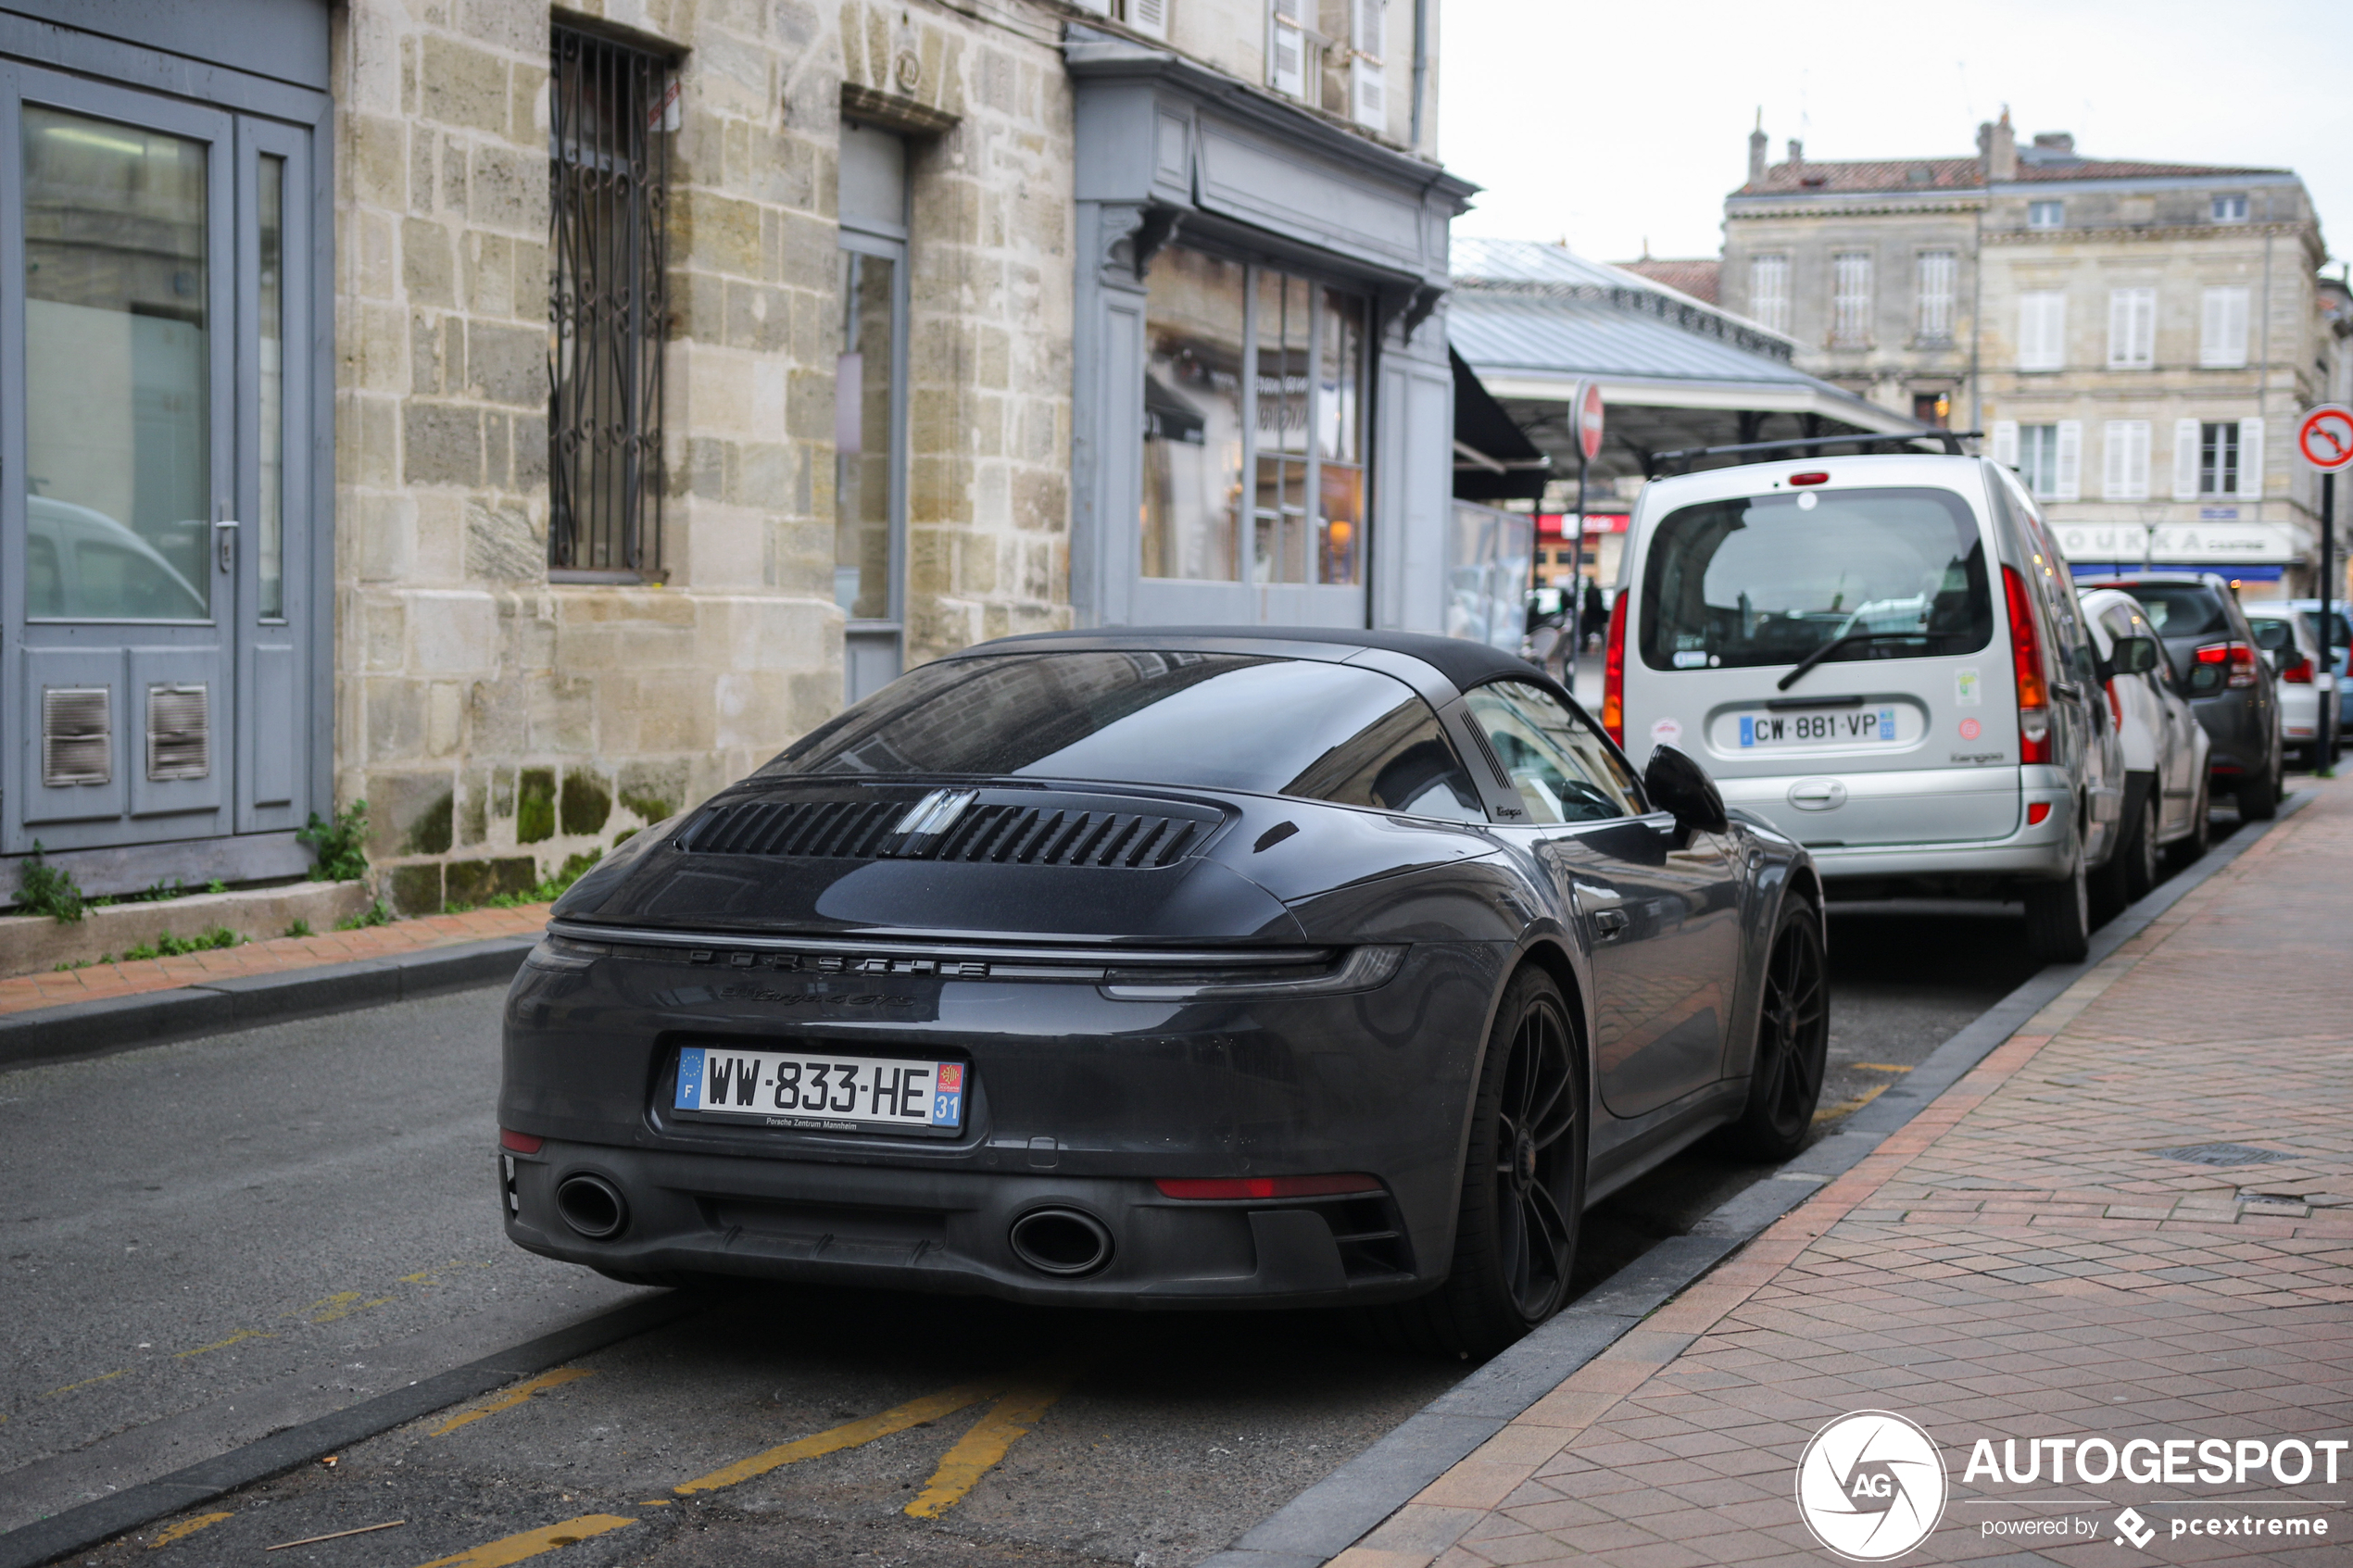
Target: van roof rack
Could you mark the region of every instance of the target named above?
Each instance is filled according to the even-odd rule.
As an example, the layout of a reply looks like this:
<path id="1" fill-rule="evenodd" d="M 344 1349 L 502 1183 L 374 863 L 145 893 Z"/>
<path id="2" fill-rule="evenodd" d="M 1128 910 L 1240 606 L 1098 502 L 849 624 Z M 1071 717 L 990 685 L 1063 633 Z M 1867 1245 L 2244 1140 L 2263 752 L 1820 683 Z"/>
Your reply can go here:
<path id="1" fill-rule="evenodd" d="M 1735 455 L 1761 460 L 1774 455 L 1810 458 L 1820 457 L 1824 446 L 1853 446 L 1861 450 L 1927 441 L 1940 442 L 1946 455 L 1963 456 L 1962 440 L 1983 438 L 1982 431 L 1925 430 L 1912 433 L 1881 434 L 1818 435 L 1776 441 L 1685 449 L 1652 454 L 1645 462 L 1645 479 L 1662 477 L 1678 467 L 1685 468 L 1700 458 Z"/>

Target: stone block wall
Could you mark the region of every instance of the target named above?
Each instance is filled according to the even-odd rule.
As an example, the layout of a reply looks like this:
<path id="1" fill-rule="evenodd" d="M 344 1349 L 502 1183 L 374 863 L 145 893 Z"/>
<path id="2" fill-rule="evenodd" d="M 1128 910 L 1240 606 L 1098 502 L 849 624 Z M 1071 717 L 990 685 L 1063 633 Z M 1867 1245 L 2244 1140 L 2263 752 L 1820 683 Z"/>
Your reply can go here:
<path id="1" fill-rule="evenodd" d="M 337 799 L 371 804 L 371 856 L 396 905 L 409 912 L 513 893 L 742 775 L 841 705 L 841 614 L 832 596 L 837 159 L 844 80 L 922 109 L 949 127 L 912 144 L 909 663 L 993 635 L 1067 623 L 1071 206 L 1070 100 L 1048 7 L 1007 0 L 972 11 L 918 0 L 889 6 L 777 0 L 591 0 L 568 12 L 535 0 L 355 0 L 337 13 Z M 672 148 L 661 560 L 655 582 L 551 583 L 547 560 L 548 31 L 557 19 L 677 52 L 682 113 Z"/>

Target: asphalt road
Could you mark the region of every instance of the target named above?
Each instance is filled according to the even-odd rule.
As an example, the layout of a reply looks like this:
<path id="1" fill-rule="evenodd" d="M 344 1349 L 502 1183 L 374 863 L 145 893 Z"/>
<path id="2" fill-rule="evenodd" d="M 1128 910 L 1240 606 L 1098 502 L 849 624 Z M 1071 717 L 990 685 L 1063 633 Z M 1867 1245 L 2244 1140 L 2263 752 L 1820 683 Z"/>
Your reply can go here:
<path id="1" fill-rule="evenodd" d="M 272 1564 L 419 1562 L 550 1526 L 567 1568 L 615 1562 L 1177 1564 L 1205 1556 L 1371 1442 L 1460 1377 L 1463 1364 L 1370 1352 L 1323 1315 L 1061 1313 L 964 1300 L 746 1289 L 674 1324 L 582 1359 L 524 1397 L 498 1396 L 418 1423 L 75 1560 L 165 1565 L 256 1562 L 261 1547 L 396 1519 L 397 1528 L 273 1554 Z M 500 1235 L 492 1182 L 497 996 L 486 990 L 0 1076 L 0 1528 L 7 1528 L 565 1323 L 635 1292 L 511 1248 Z M 1824 1105 L 1852 1110 L 2026 976 L 2014 915 L 1876 909 L 1834 917 L 1832 1062 Z M 1588 1284 L 1700 1216 L 1759 1173 L 1702 1148 L 1619 1195 L 1590 1216 L 1579 1275 Z M 799 1439 L 834 1431 L 824 1449 L 684 1496 L 673 1489 Z M 157 1556 L 157 1533 L 199 1522 Z M 905 1406 L 893 1429 L 876 1436 L 872 1419 Z"/>

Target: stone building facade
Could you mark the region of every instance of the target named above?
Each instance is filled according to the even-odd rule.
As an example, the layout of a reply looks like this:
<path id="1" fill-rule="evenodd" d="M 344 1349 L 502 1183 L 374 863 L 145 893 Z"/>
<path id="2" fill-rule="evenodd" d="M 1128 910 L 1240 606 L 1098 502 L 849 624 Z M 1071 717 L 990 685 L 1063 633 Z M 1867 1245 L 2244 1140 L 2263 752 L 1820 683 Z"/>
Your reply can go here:
<path id="1" fill-rule="evenodd" d="M 2098 159 L 2079 155 L 2067 133 L 2045 133 L 2020 146 L 2007 117 L 1981 128 L 1977 157 L 1810 162 L 1793 141 L 1786 162 L 1767 165 L 1763 132 L 1751 136 L 1749 180 L 1727 199 L 1721 290 L 1727 307 L 1793 333 L 1806 369 L 1930 423 L 1985 430 L 1993 454 L 2016 467 L 2049 507 L 2064 549 L 2085 570 L 2158 563 L 2226 571 L 2254 594 L 2309 591 L 2317 564 L 2316 490 L 2284 445 L 2296 414 L 2334 384 L 2340 341 L 2316 277 L 2326 253 L 2309 195 L 2293 171 Z"/>
<path id="2" fill-rule="evenodd" d="M 74 0 L 0 0 L 0 71 L 28 106 L 55 99 L 82 159 L 129 124 L 117 156 L 177 158 L 188 265 L 153 285 L 182 302 L 33 298 L 66 349 L 181 368 L 184 451 L 137 451 L 127 380 L 94 442 L 34 428 L 71 483 L 0 503 L 0 751 L 19 760 L 0 802 L 0 858 L 43 847 L 95 894 L 176 877 L 244 882 L 301 873 L 303 820 L 364 798 L 383 892 L 408 912 L 513 894 L 699 798 L 905 667 L 1006 633 L 1137 619 L 1136 455 L 1151 439 L 1141 358 L 1114 301 L 1142 297 L 1155 252 L 1171 242 L 1309 280 L 1330 298 L 1316 321 L 1363 320 L 1366 400 L 1353 597 L 1316 602 L 1362 624 L 1430 621 L 1407 586 L 1442 519 L 1448 452 L 1443 334 L 1446 225 L 1469 192 L 1434 163 L 1436 6 L 1374 0 L 231 0 L 184 12 Z M 123 536 L 178 618 L 97 637 L 75 621 L 79 579 L 37 572 L 80 529 Z M 1088 151 L 1168 150 L 1173 118 L 1183 180 L 1083 189 Z M 155 715 L 208 711 L 208 775 L 153 771 Z M 179 462 L 186 496 L 107 501 L 107 440 L 142 477 Z M 1215 619 L 1265 619 L 1240 568 Z M 28 364 L 0 332 L 1 382 Z M 66 255 L 68 277 L 99 277 L 103 261 Z"/>

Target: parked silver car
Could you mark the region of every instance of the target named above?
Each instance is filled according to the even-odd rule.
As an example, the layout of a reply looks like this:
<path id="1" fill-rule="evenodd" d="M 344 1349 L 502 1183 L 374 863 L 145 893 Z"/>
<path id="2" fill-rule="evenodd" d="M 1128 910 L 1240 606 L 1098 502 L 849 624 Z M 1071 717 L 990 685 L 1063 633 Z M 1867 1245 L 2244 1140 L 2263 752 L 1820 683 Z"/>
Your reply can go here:
<path id="1" fill-rule="evenodd" d="M 2185 697 L 2177 690 L 2160 642 L 2137 599 L 2119 589 L 2094 589 L 2079 596 L 2103 675 L 2103 689 L 2117 724 L 2125 766 L 2124 830 L 2116 853 L 2095 888 L 2095 903 L 2118 907 L 2145 896 L 2157 881 L 2167 853 L 2185 863 L 2205 854 L 2209 821 L 2208 736 Z"/>
<path id="2" fill-rule="evenodd" d="M 1727 799 L 1809 847 L 1834 898 L 1925 895 L 2022 899 L 2031 950 L 2050 960 L 2081 958 L 2093 922 L 2088 881 L 2114 853 L 2125 794 L 2125 762 L 2068 567 L 2035 503 L 2005 468 L 1958 451 L 1822 458 L 1793 456 L 1654 480 L 1635 503 L 1604 662 L 1604 720 L 1636 759 L 1671 744 L 1703 759 Z"/>
<path id="3" fill-rule="evenodd" d="M 2320 651 L 2312 616 L 2298 613 L 2274 602 L 2243 606 L 2255 641 L 2275 673 L 2284 748 L 2296 757 L 2296 765 L 2314 771 L 2334 760 L 2338 738 L 2328 710 L 2333 706 L 2338 676 L 2319 668 Z"/>

